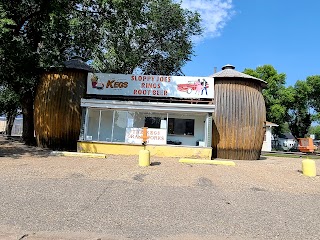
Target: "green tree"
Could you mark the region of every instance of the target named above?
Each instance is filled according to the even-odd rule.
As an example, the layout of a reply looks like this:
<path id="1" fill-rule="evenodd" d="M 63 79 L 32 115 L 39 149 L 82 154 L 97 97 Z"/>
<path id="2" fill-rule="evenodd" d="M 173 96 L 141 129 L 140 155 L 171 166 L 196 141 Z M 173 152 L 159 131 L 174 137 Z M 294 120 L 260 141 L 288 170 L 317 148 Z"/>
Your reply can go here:
<path id="1" fill-rule="evenodd" d="M 320 93 L 320 75 L 313 75 L 315 76 L 311 76 L 307 77 L 306 81 L 310 88 L 310 105 L 311 107 L 315 112 L 313 120 L 320 122 L 320 97 L 319 99 Z"/>
<path id="2" fill-rule="evenodd" d="M 142 0 L 138 1 L 124 0 L 113 0 L 108 2 L 107 9 L 114 14 L 104 21 L 102 32 L 103 36 L 103 40 L 100 45 L 94 60 L 94 64 L 96 68 L 103 72 L 125 73 L 129 74 L 136 70 L 144 74 L 173 74 L 182 75 L 181 68 L 190 58 L 193 53 L 191 37 L 201 34 L 200 21 L 200 16 L 196 13 L 181 8 L 180 4 L 176 3 L 171 0 Z"/>
<path id="3" fill-rule="evenodd" d="M 124 0 L 16 0 L 10 1 L 0 0 L 0 12 L 1 16 L 0 27 L 0 64 L 1 68 L 0 85 L 7 84 L 19 97 L 23 115 L 23 139 L 28 145 L 34 141 L 33 112 L 33 106 L 35 91 L 40 73 L 45 68 L 52 66 L 59 66 L 65 60 L 69 59 L 73 56 L 80 56 L 86 60 L 94 60 L 95 65 L 99 70 L 120 73 L 131 73 L 135 70 L 150 74 L 160 74 L 181 73 L 181 68 L 190 58 L 192 54 L 192 46 L 191 37 L 202 33 L 199 24 L 200 18 L 198 14 L 182 9 L 179 3 L 175 3 L 171 0 L 134 1 Z"/>
<path id="4" fill-rule="evenodd" d="M 0 35 L 1 37 L 6 33 L 11 30 L 8 28 L 15 25 L 14 21 L 13 21 L 7 17 L 7 15 L 4 9 L 3 8 L 3 7 L 0 3 Z"/>
<path id="5" fill-rule="evenodd" d="M 19 106 L 20 108 L 19 100 L 19 96 L 13 91 L 6 87 L 2 86 L 0 88 L 0 115 L 5 114 L 6 116 L 6 123 L 7 121 L 6 128 L 6 134 L 7 136 L 11 136 L 12 129 L 14 122 L 15 119 L 18 114 Z"/>
<path id="6" fill-rule="evenodd" d="M 317 126 L 311 126 L 309 129 L 308 135 L 309 134 L 313 134 L 315 135 L 315 139 L 319 140 L 320 138 L 320 125 L 315 125 Z"/>
<path id="7" fill-rule="evenodd" d="M 60 65 L 63 61 L 75 55 L 83 56 L 88 59 L 92 57 L 92 50 L 100 38 L 95 32 L 99 19 L 95 17 L 94 6 L 90 8 L 85 5 L 96 1 L 54 0 L 55 1 L 40 0 L 16 0 L 10 1 L 4 0 L 0 0 L 0 9 L 1 17 L 6 20 L 0 22 L 0 64 L 1 68 L 0 83 L 8 85 L 15 93 L 19 95 L 23 116 L 23 139 L 28 144 L 34 143 L 33 110 L 33 104 L 36 85 L 41 69 L 52 66 Z"/>
<path id="8" fill-rule="evenodd" d="M 309 112 L 310 106 L 310 99 L 309 101 L 311 89 L 310 85 L 308 85 L 306 81 L 302 81 L 298 80 L 293 87 L 289 87 L 290 91 L 292 92 L 294 96 L 293 100 L 290 105 L 288 111 L 288 115 L 287 119 L 291 133 L 297 138 L 305 137 L 312 122 L 312 117 Z"/>
<path id="9" fill-rule="evenodd" d="M 294 91 L 285 87 L 285 83 L 286 75 L 283 73 L 278 73 L 276 69 L 271 65 L 264 65 L 258 67 L 255 69 L 245 69 L 244 73 L 261 79 L 267 82 L 267 87 L 262 92 L 265 100 L 266 106 L 266 116 L 267 120 L 275 123 L 279 125 L 279 127 L 273 129 L 277 135 L 278 134 L 281 133 L 287 120 L 287 115 L 289 107 L 294 100 Z"/>

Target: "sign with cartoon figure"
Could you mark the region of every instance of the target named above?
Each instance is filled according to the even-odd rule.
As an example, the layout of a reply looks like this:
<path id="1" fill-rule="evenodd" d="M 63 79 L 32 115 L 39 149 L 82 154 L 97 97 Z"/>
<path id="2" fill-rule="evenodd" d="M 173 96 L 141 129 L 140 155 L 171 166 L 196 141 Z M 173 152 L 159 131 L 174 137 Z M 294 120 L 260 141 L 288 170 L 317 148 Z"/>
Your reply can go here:
<path id="1" fill-rule="evenodd" d="M 190 99 L 197 98 L 205 98 L 214 99 L 214 78 L 205 77 L 172 76 L 152 75 L 137 75 L 117 74 L 95 73 L 89 73 L 87 83 L 87 94 L 102 95 L 116 95 L 137 96 L 160 97 L 165 97 L 186 98 Z"/>

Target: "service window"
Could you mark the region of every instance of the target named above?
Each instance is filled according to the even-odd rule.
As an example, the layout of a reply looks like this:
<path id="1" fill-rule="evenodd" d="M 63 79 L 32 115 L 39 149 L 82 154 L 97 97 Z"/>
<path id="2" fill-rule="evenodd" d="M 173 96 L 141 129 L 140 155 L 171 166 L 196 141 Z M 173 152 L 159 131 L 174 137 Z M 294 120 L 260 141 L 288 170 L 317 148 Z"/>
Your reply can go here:
<path id="1" fill-rule="evenodd" d="M 144 127 L 153 128 L 160 128 L 161 120 L 161 118 L 159 117 L 145 117 L 145 120 Z"/>
<path id="2" fill-rule="evenodd" d="M 194 119 L 187 119 L 173 118 L 169 118 L 168 121 L 168 134 L 181 135 L 188 135 L 193 136 L 194 134 Z"/>

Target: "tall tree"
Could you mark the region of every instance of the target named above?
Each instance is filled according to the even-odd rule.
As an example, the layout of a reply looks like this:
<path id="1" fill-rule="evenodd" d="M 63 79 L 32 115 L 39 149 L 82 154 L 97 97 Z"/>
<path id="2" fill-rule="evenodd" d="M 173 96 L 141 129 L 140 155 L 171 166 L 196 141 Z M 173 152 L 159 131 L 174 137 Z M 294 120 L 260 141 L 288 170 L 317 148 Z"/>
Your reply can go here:
<path id="1" fill-rule="evenodd" d="M 309 132 L 308 132 L 309 134 L 313 134 L 315 135 L 315 139 L 319 140 L 320 138 L 320 125 L 315 125 L 317 126 L 312 126 L 309 128 Z"/>
<path id="2" fill-rule="evenodd" d="M 319 99 L 320 93 L 320 75 L 316 75 L 312 76 L 308 76 L 306 80 L 306 81 L 310 88 L 310 105 L 315 112 L 313 121 L 314 120 L 320 122 L 320 97 Z"/>
<path id="3" fill-rule="evenodd" d="M 266 116 L 267 120 L 275 123 L 279 125 L 279 127 L 274 129 L 275 133 L 277 134 L 281 133 L 284 126 L 287 120 L 287 113 L 290 106 L 294 100 L 294 92 L 290 89 L 286 89 L 285 84 L 286 75 L 283 73 L 278 73 L 276 69 L 271 65 L 264 65 L 258 67 L 255 69 L 245 69 L 244 72 L 245 73 L 258 78 L 262 79 L 268 83 L 266 89 L 263 90 L 262 93 L 264 97 L 266 105 Z"/>
<path id="4" fill-rule="evenodd" d="M 88 59 L 92 57 L 91 53 L 95 43 L 100 40 L 99 35 L 95 34 L 97 18 L 94 13 L 95 7 L 91 3 L 95 1 L 57 0 L 50 1 L 44 0 L 14 0 L 10 1 L 4 0 L 0 0 L 0 13 L 5 21 L 0 21 L 0 52 L 1 56 L 0 61 L 1 70 L 0 83 L 8 85 L 15 93 L 19 95 L 23 116 L 23 138 L 27 144 L 32 144 L 34 140 L 33 113 L 33 103 L 36 85 L 39 76 L 40 70 L 46 67 L 59 65 L 65 60 L 75 55 L 80 55 Z M 90 8 L 85 5 L 90 3 Z"/>
<path id="5" fill-rule="evenodd" d="M 23 115 L 23 138 L 28 145 L 33 142 L 34 129 L 33 124 L 33 105 L 35 90 L 41 70 L 47 67 L 60 65 L 64 61 L 76 55 L 82 57 L 86 60 L 93 60 L 99 70 L 117 73 L 132 73 L 135 69 L 148 74 L 180 74 L 182 65 L 193 55 L 191 37 L 202 32 L 199 24 L 200 18 L 198 14 L 181 8 L 180 3 L 175 3 L 171 0 L 141 0 L 137 1 L 125 0 L 11 0 L 0 0 L 0 13 L 1 17 L 0 26 L 0 63 L 1 69 L 0 84 L 7 84 L 19 97 Z"/>
<path id="6" fill-rule="evenodd" d="M 312 117 L 309 112 L 310 106 L 310 99 L 309 101 L 311 89 L 310 85 L 308 85 L 306 81 L 302 81 L 298 80 L 293 87 L 289 87 L 288 90 L 292 92 L 294 96 L 293 100 L 290 105 L 288 109 L 288 115 L 287 119 L 291 133 L 297 138 L 303 138 L 308 132 L 308 130 L 311 125 L 312 121 Z"/>
<path id="7" fill-rule="evenodd" d="M 112 13 L 108 19 L 105 19 L 102 31 L 103 36 L 103 40 L 100 45 L 93 63 L 99 70 L 104 72 L 125 73 L 131 73 L 135 70 L 145 74 L 173 74 L 182 75 L 181 68 L 190 58 L 193 53 L 191 37 L 201 34 L 200 20 L 200 16 L 196 13 L 181 8 L 180 4 L 169 0 L 142 0 L 138 1 L 124 0 L 109 0 L 105 6 Z"/>

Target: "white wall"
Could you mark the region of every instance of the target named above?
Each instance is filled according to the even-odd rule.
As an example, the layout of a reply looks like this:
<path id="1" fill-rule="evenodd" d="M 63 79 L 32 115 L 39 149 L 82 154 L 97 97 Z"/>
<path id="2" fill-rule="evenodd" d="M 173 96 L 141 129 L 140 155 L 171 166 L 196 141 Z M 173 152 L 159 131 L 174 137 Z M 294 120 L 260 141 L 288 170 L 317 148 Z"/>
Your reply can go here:
<path id="1" fill-rule="evenodd" d="M 272 149 L 272 138 L 271 127 L 269 126 L 267 126 L 266 129 L 265 137 L 263 142 L 262 151 L 271 151 Z"/>

